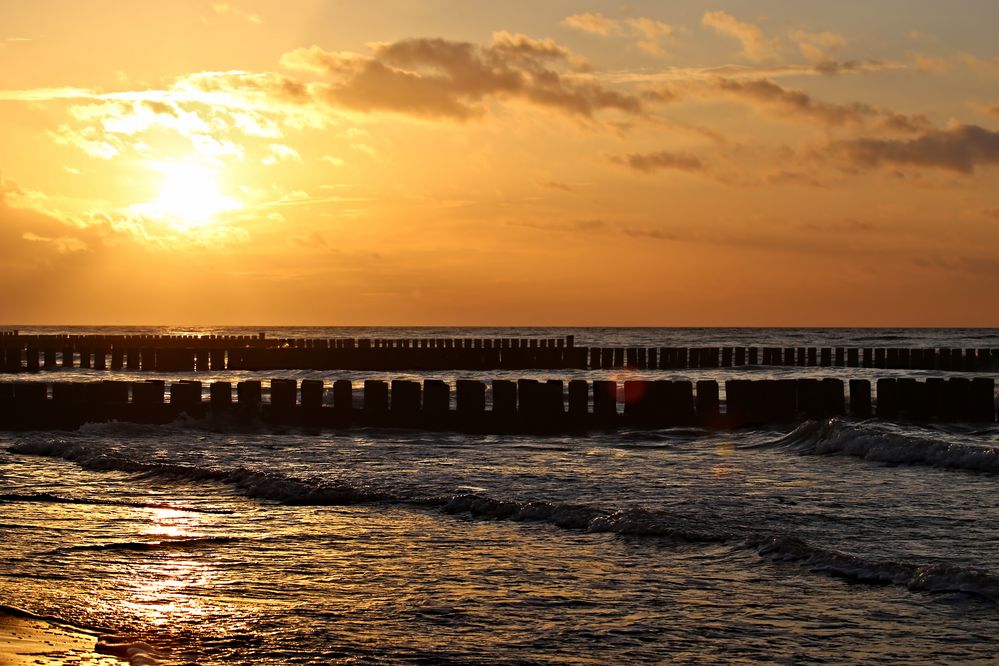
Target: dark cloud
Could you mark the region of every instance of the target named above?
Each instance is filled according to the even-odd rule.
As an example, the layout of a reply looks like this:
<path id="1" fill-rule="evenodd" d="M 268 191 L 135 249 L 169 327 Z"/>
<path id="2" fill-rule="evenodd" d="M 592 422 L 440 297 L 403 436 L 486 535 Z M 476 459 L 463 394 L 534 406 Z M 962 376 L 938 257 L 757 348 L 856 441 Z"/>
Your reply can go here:
<path id="1" fill-rule="evenodd" d="M 768 79 L 744 80 L 718 79 L 711 85 L 719 92 L 729 94 L 753 104 L 769 107 L 783 114 L 811 119 L 827 126 L 862 125 L 873 120 L 879 122 L 884 129 L 901 132 L 915 132 L 929 127 L 929 121 L 922 115 L 910 116 L 880 109 L 863 103 L 838 104 L 817 100 L 804 91 L 785 88 Z"/>
<path id="2" fill-rule="evenodd" d="M 813 175 L 806 173 L 782 169 L 768 175 L 766 181 L 770 184 L 786 184 L 805 185 L 813 187 L 822 188 L 827 187 Z"/>
<path id="3" fill-rule="evenodd" d="M 962 125 L 942 130 L 931 130 L 911 139 L 900 139 L 862 138 L 834 143 L 832 147 L 842 152 L 854 166 L 872 168 L 887 164 L 892 165 L 939 168 L 965 174 L 972 174 L 976 167 L 999 164 L 999 133 L 974 125 Z"/>
<path id="4" fill-rule="evenodd" d="M 855 218 L 849 218 L 836 222 L 827 222 L 823 223 L 813 222 L 804 223 L 797 226 L 799 230 L 811 232 L 821 232 L 852 233 L 870 232 L 876 230 L 876 226 L 872 223 L 868 221 Z"/>
<path id="5" fill-rule="evenodd" d="M 626 235 L 635 238 L 647 238 L 656 240 L 671 241 L 679 240 L 679 236 L 675 233 L 663 231 L 662 229 L 649 228 L 624 227 L 621 231 Z"/>
<path id="6" fill-rule="evenodd" d="M 281 58 L 285 66 L 322 73 L 333 79 L 322 88 L 324 99 L 330 103 L 360 111 L 388 111 L 421 116 L 466 119 L 484 113 L 488 100 L 507 98 L 518 99 L 587 119 L 602 110 L 615 110 L 630 114 L 642 113 L 640 98 L 607 87 L 581 74 L 590 68 L 584 60 L 549 39 L 539 40 L 503 32 L 495 34 L 491 45 L 483 46 L 437 38 L 408 39 L 375 46 L 371 55 L 327 52 L 315 46 L 290 52 Z"/>
<path id="7" fill-rule="evenodd" d="M 561 221 L 543 221 L 525 220 L 507 223 L 511 226 L 522 227 L 550 232 L 567 233 L 583 233 L 600 231 L 605 229 L 609 226 L 606 221 L 599 219 L 581 219 L 583 220 Z"/>
<path id="8" fill-rule="evenodd" d="M 307 84 L 292 77 L 274 73 L 256 73 L 233 71 L 235 72 L 204 72 L 192 74 L 184 77 L 182 82 L 185 87 L 191 87 L 204 92 L 221 92 L 226 93 L 236 90 L 244 92 L 257 92 L 289 102 L 304 103 L 313 101 Z"/>
<path id="9" fill-rule="evenodd" d="M 616 156 L 611 158 L 613 162 L 626 166 L 634 170 L 650 174 L 663 169 L 673 169 L 685 171 L 702 171 L 705 167 L 701 160 L 695 156 L 688 153 L 676 153 L 665 151 L 659 151 L 650 153 L 632 153 L 622 156 Z"/>
<path id="10" fill-rule="evenodd" d="M 820 124 L 825 127 L 871 127 L 894 133 L 917 133 L 931 128 L 931 122 L 922 114 L 907 115 L 863 103 L 836 104 L 817 99 L 805 91 L 784 87 L 767 78 L 715 77 L 705 81 L 695 81 L 648 88 L 642 92 L 643 98 L 651 102 L 678 102 L 690 99 L 710 99 L 718 97 L 727 97 L 756 108 L 783 116 Z"/>
<path id="11" fill-rule="evenodd" d="M 876 60 L 856 60 L 844 61 L 826 60 L 814 64 L 814 70 L 818 73 L 827 76 L 833 76 L 851 73 L 861 73 L 881 71 L 887 68 L 894 68 L 894 66 L 884 64 Z"/>
<path id="12" fill-rule="evenodd" d="M 545 181 L 540 183 L 541 186 L 550 189 L 557 190 L 565 192 L 575 192 L 576 190 L 573 186 L 559 181 L 555 181 Z"/>

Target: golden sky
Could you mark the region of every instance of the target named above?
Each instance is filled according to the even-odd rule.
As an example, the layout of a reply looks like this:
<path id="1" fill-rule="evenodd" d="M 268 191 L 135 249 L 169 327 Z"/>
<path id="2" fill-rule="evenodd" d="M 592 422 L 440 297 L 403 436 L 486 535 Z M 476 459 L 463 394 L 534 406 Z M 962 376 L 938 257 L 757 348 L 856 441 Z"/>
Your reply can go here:
<path id="1" fill-rule="evenodd" d="M 252 2 L 0 2 L 0 324 L 630 325 L 999 326 L 999 4 L 993 0 L 626 2 Z"/>

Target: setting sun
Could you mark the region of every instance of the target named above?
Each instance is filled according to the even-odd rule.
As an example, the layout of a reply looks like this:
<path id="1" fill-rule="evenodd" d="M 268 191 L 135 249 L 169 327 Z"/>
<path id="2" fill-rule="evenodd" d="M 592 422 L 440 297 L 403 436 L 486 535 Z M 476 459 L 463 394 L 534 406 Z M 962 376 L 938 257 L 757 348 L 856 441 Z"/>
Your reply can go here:
<path id="1" fill-rule="evenodd" d="M 162 162 L 156 164 L 154 168 L 160 175 L 158 195 L 153 201 L 136 206 L 136 210 L 143 214 L 163 221 L 180 231 L 193 230 L 212 223 L 222 213 L 243 208 L 239 200 L 221 193 L 217 173 L 212 169 L 195 164 Z"/>

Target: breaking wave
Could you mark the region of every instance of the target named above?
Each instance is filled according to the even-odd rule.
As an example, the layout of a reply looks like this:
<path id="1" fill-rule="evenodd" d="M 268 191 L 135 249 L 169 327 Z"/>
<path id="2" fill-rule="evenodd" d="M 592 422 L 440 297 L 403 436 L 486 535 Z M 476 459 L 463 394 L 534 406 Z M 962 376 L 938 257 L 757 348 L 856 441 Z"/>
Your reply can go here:
<path id="1" fill-rule="evenodd" d="M 26 440 L 8 448 L 12 453 L 59 457 L 94 471 L 119 470 L 151 478 L 228 484 L 250 498 L 292 505 L 315 505 L 384 504 L 416 507 L 487 520 L 546 523 L 564 529 L 663 540 L 673 543 L 726 544 L 753 550 L 766 559 L 796 563 L 814 572 L 860 583 L 903 586 L 912 591 L 937 593 L 957 592 L 999 603 L 999 578 L 986 571 L 972 568 L 874 560 L 814 546 L 796 537 L 754 533 L 748 528 L 723 527 L 709 519 L 638 508 L 618 508 L 553 502 L 505 500 L 474 492 L 429 496 L 412 496 L 346 481 L 321 478 L 298 478 L 277 473 L 238 468 L 228 470 L 125 459 L 95 447 L 66 440 Z M 830 438 L 849 438 L 842 423 L 834 422 L 805 424 L 776 443 L 806 453 L 837 452 L 822 443 Z M 194 548 L 219 543 L 215 539 L 198 537 L 180 541 L 128 542 L 75 547 L 79 549 L 137 550 L 167 548 Z M 885 450 L 893 450 L 897 441 Z"/>
<path id="2" fill-rule="evenodd" d="M 937 432 L 927 429 L 926 434 L 917 436 L 901 433 L 890 424 L 870 422 L 851 422 L 840 419 L 833 419 L 826 421 L 807 421 L 780 439 L 757 446 L 788 449 L 804 455 L 844 455 L 882 463 L 924 465 L 944 469 L 954 469 L 999 474 L 999 447 L 968 444 L 958 441 L 960 434 Z"/>

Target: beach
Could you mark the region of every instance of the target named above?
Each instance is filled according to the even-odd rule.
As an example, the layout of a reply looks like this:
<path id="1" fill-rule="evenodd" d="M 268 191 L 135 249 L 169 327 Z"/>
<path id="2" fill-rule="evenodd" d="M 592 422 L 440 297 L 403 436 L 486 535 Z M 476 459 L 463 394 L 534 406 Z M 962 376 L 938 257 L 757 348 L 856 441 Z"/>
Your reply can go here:
<path id="1" fill-rule="evenodd" d="M 68 663 L 114 663 L 107 650 L 134 663 L 195 664 L 381 663 L 564 664 L 641 663 L 988 663 L 999 650 L 997 551 L 999 428 L 994 424 L 896 422 L 839 417 L 724 430 L 684 427 L 549 434 L 482 434 L 371 427 L 332 429 L 182 418 L 167 424 L 91 423 L 72 431 L 0 432 L 0 601 L 118 638 L 96 647 L 97 634 L 81 629 L 72 645 L 61 627 L 17 623 L 17 655 L 42 645 Z M 996 331 L 605 330 L 576 332 L 577 343 L 610 346 L 727 344 L 789 346 L 836 340 L 847 346 L 999 347 Z M 713 379 L 906 373 L 929 376 L 935 371 L 750 366 L 653 371 L 603 370 L 602 379 L 631 377 Z M 301 379 L 352 380 L 358 397 L 367 378 L 393 379 L 397 374 L 332 371 L 272 371 Z M 149 374 L 69 368 L 50 373 L 75 382 L 105 377 L 137 382 Z M 456 378 L 490 378 L 486 372 L 435 373 L 453 388 Z M 508 329 L 496 335 L 560 336 L 564 331 Z M 334 338 L 339 331 L 304 331 L 303 335 Z M 549 371 L 521 371 L 541 380 Z M 196 379 L 195 372 L 165 379 Z M 239 371 L 217 379 L 238 381 Z"/>
<path id="2" fill-rule="evenodd" d="M 29 615 L 0 612 L 0 666 L 35 666 L 40 665 L 116 666 L 124 662 L 112 656 L 97 653 L 95 649 L 98 641 L 97 634 L 36 618 Z"/>

